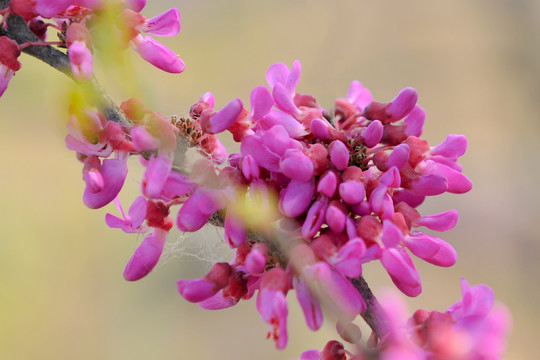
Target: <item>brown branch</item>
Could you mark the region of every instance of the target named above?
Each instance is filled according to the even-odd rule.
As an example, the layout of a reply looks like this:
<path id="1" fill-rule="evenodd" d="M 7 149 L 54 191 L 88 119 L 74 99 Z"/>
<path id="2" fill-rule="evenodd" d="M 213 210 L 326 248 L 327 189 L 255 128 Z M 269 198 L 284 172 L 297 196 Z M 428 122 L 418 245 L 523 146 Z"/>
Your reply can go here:
<path id="1" fill-rule="evenodd" d="M 57 49 L 49 45 L 34 45 L 24 48 L 22 51 L 48 64 L 57 70 L 69 77 L 83 87 L 90 95 L 92 101 L 108 120 L 130 126 L 131 122 L 123 112 L 103 89 L 97 80 L 94 76 L 90 79 L 86 81 L 79 81 L 75 79 L 72 72 L 68 55 Z M 6 21 L 7 28 L 0 28 L 0 35 L 6 36 L 20 44 L 31 42 L 42 42 L 28 27 L 23 18 L 17 15 L 9 14 Z M 0 0 L 0 10 L 6 8 L 8 1 Z"/>

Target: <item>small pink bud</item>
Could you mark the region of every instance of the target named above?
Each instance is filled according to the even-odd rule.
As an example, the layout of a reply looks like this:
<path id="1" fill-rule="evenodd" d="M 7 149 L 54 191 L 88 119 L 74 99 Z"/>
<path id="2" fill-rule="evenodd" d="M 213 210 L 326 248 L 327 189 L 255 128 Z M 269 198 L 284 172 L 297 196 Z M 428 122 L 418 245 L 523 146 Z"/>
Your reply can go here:
<path id="1" fill-rule="evenodd" d="M 338 170 L 343 170 L 348 167 L 349 159 L 349 151 L 343 142 L 339 140 L 335 140 L 329 145 L 328 150 L 330 157 L 331 161 Z"/>

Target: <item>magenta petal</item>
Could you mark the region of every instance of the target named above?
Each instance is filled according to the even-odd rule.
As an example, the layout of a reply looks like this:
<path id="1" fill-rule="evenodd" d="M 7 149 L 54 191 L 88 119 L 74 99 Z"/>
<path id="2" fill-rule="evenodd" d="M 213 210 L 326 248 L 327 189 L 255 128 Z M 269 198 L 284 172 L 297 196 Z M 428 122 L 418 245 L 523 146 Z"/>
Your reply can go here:
<path id="1" fill-rule="evenodd" d="M 355 181 L 347 181 L 339 184 L 339 194 L 343 201 L 351 205 L 357 204 L 361 202 L 365 197 L 365 189 L 363 183 Z"/>
<path id="2" fill-rule="evenodd" d="M 308 282 L 311 281 L 316 281 L 320 288 L 321 292 L 331 304 L 337 306 L 345 320 L 351 321 L 359 314 L 365 311 L 366 307 L 364 300 L 348 279 L 330 268 L 328 264 L 323 262 L 319 262 L 315 264 L 304 268 L 304 273 Z"/>
<path id="3" fill-rule="evenodd" d="M 294 288 L 295 288 L 298 301 L 303 311 L 307 324 L 310 329 L 314 331 L 318 330 L 321 326 L 323 321 L 323 316 L 321 308 L 319 303 L 317 299 L 311 292 L 305 282 L 301 279 L 294 278 Z"/>
<path id="4" fill-rule="evenodd" d="M 164 184 L 161 191 L 161 195 L 167 199 L 171 199 L 177 196 L 183 196 L 188 194 L 194 190 L 195 186 L 191 180 L 191 179 L 184 175 L 174 171 L 171 171 Z"/>
<path id="5" fill-rule="evenodd" d="M 143 59 L 160 69 L 170 73 L 182 73 L 185 69 L 185 63 L 173 52 L 164 45 L 148 36 L 143 38 L 140 34 L 133 42 L 135 45 L 135 49 Z"/>
<path id="6" fill-rule="evenodd" d="M 38 0 L 35 6 L 35 10 L 42 16 L 46 18 L 51 18 L 67 9 L 71 4 L 73 0 Z"/>
<path id="7" fill-rule="evenodd" d="M 411 207 L 415 208 L 422 204 L 425 199 L 425 196 L 421 195 L 414 194 L 404 189 L 398 189 L 394 191 L 393 198 L 396 204 L 399 204 L 399 202 L 403 202 L 407 203 Z"/>
<path id="8" fill-rule="evenodd" d="M 179 10 L 175 8 L 172 8 L 154 17 L 147 19 L 143 27 L 143 31 L 154 35 L 161 36 L 173 36 L 177 34 L 180 30 L 180 17 Z"/>
<path id="9" fill-rule="evenodd" d="M 226 240 L 233 249 L 243 244 L 246 239 L 246 230 L 245 226 L 242 221 L 233 215 L 232 212 L 228 211 L 225 217 L 224 227 L 225 237 Z"/>
<path id="10" fill-rule="evenodd" d="M 426 115 L 424 109 L 419 106 L 420 105 L 416 105 L 413 109 L 406 117 L 403 122 L 407 125 L 405 132 L 407 135 L 412 136 L 420 137 L 422 134 Z"/>
<path id="11" fill-rule="evenodd" d="M 301 181 L 307 181 L 313 176 L 313 172 L 314 168 L 311 159 L 304 154 L 301 150 L 294 149 L 290 149 L 285 152 L 284 156 L 280 162 L 280 169 L 283 174 L 289 178 Z"/>
<path id="12" fill-rule="evenodd" d="M 459 213 L 455 210 L 451 210 L 440 213 L 421 217 L 412 225 L 414 226 L 424 226 L 432 230 L 441 231 L 446 231 L 451 229 L 457 224 Z"/>
<path id="13" fill-rule="evenodd" d="M 257 86 L 251 93 L 250 99 L 252 111 L 253 118 L 257 120 L 261 120 L 271 109 L 274 104 L 273 98 L 270 92 L 266 87 L 262 86 Z"/>
<path id="14" fill-rule="evenodd" d="M 243 156 L 251 155 L 256 161 L 258 165 L 270 171 L 279 172 L 280 166 L 279 167 L 280 158 L 278 155 L 272 152 L 266 147 L 262 143 L 262 139 L 257 135 L 252 135 L 245 138 L 244 139 L 241 144 L 241 152 Z"/>
<path id="15" fill-rule="evenodd" d="M 321 193 L 330 198 L 334 196 L 337 186 L 337 179 L 336 174 L 332 171 L 326 171 L 320 178 L 317 185 L 317 192 Z"/>
<path id="16" fill-rule="evenodd" d="M 429 174 L 427 175 L 423 175 L 416 180 L 412 182 L 409 188 L 409 192 L 414 195 L 429 196 L 438 195 L 444 193 L 448 188 L 448 182 L 446 178 L 442 176 L 433 174 Z"/>
<path id="17" fill-rule="evenodd" d="M 2 64 L 0 64 L 0 97 L 1 97 L 7 88 L 9 83 L 15 72 L 6 66 Z M 67 139 L 66 137 L 66 141 L 67 143 Z"/>
<path id="18" fill-rule="evenodd" d="M 89 171 L 85 172 L 83 176 L 83 180 L 85 181 L 87 187 L 91 193 L 95 193 L 99 192 L 103 189 L 104 185 L 104 182 L 103 177 L 100 171 L 96 169 L 90 169 Z"/>
<path id="19" fill-rule="evenodd" d="M 279 208 L 283 214 L 291 218 L 299 215 L 306 211 L 311 202 L 315 189 L 315 185 L 313 180 L 304 182 L 292 179 L 287 188 L 283 189 L 280 195 Z"/>
<path id="20" fill-rule="evenodd" d="M 83 197 L 84 204 L 90 208 L 95 209 L 101 208 L 111 202 L 119 193 L 123 185 L 128 172 L 127 163 L 127 158 L 125 159 L 108 159 L 104 160 L 101 169 L 101 173 L 104 181 L 104 185 L 102 190 L 98 192 L 92 192 L 90 188 L 86 187 Z"/>
<path id="21" fill-rule="evenodd" d="M 401 178 L 399 170 L 396 166 L 393 166 L 380 177 L 379 180 L 380 182 L 390 188 L 396 188 L 400 187 L 401 182 Z"/>
<path id="22" fill-rule="evenodd" d="M 446 178 L 448 185 L 447 191 L 451 193 L 461 194 L 470 191 L 472 188 L 472 183 L 466 176 L 459 172 L 443 164 L 432 161 L 426 161 L 427 164 L 425 168 L 425 173 L 437 174 L 438 176 L 442 176 Z"/>
<path id="23" fill-rule="evenodd" d="M 212 282 L 207 281 L 203 279 L 193 279 L 191 280 L 181 280 L 177 282 L 178 291 L 185 299 L 191 302 L 197 303 L 207 299 L 215 295 L 219 289 L 216 289 L 216 284 Z"/>
<path id="24" fill-rule="evenodd" d="M 142 196 L 140 196 L 135 199 L 128 212 L 128 215 L 134 227 L 138 227 L 142 224 L 146 217 L 147 208 L 147 204 L 146 199 Z"/>
<path id="25" fill-rule="evenodd" d="M 292 96 L 295 92 L 296 87 L 299 81 L 301 72 L 301 63 L 297 60 L 295 60 L 287 77 L 286 82 L 284 85 Z"/>
<path id="26" fill-rule="evenodd" d="M 236 120 L 243 110 L 243 106 L 242 102 L 239 98 L 235 98 L 230 102 L 222 109 L 209 118 L 205 117 L 201 117 L 201 126 L 203 130 L 208 133 L 213 134 L 219 133 L 229 128 Z"/>
<path id="27" fill-rule="evenodd" d="M 329 129 L 329 125 L 324 121 L 320 119 L 316 118 L 310 122 L 310 128 L 314 136 L 323 141 L 327 140 L 331 138 L 331 134 Z"/>
<path id="28" fill-rule="evenodd" d="M 456 159 L 463 155 L 466 151 L 467 147 L 467 140 L 464 135 L 460 135 L 450 134 L 442 143 L 431 148 L 431 154 L 436 155 L 440 155 L 452 159 Z"/>
<path id="29" fill-rule="evenodd" d="M 339 140 L 335 140 L 329 145 L 328 149 L 331 161 L 338 170 L 344 170 L 347 168 L 349 161 L 349 151 L 343 142 Z"/>
<path id="30" fill-rule="evenodd" d="M 386 248 L 397 247 L 404 239 L 403 234 L 399 228 L 390 220 L 383 220 L 383 226 L 382 237 L 381 239 Z"/>
<path id="31" fill-rule="evenodd" d="M 387 112 L 390 116 L 389 122 L 393 122 L 403 118 L 406 115 L 411 112 L 416 104 L 418 96 L 416 90 L 413 88 L 409 87 L 401 90 L 399 94 L 392 101 L 389 107 L 388 106 Z"/>
<path id="32" fill-rule="evenodd" d="M 142 183 L 142 193 L 149 198 L 157 198 L 161 193 L 163 187 L 171 171 L 172 165 L 172 160 L 169 156 L 160 155 L 151 157 L 147 164 Z"/>
<path id="33" fill-rule="evenodd" d="M 457 259 L 457 254 L 454 248 L 449 244 L 441 239 L 436 238 L 440 241 L 439 242 L 440 248 L 436 254 L 428 258 L 424 258 L 425 261 L 434 265 L 444 267 L 448 267 L 452 266 L 456 263 Z"/>
<path id="34" fill-rule="evenodd" d="M 69 46 L 68 50 L 68 54 L 70 61 L 72 72 L 74 76 L 78 80 L 87 80 L 92 77 L 93 65 L 93 58 L 92 54 L 88 48 L 83 42 L 75 41 Z"/>
<path id="35" fill-rule="evenodd" d="M 155 232 L 148 235 L 137 249 L 126 265 L 123 275 L 126 280 L 131 281 L 136 281 L 146 276 L 156 265 L 162 253 L 166 238 L 166 232 L 164 232 L 157 234 Z"/>
<path id="36" fill-rule="evenodd" d="M 334 233 L 338 234 L 344 231 L 346 223 L 347 217 L 346 210 L 344 206 L 339 206 L 343 204 L 336 201 L 332 201 L 328 207 L 326 212 L 326 216 L 325 220 L 329 227 Z"/>
<path id="37" fill-rule="evenodd" d="M 284 112 L 279 110 L 271 109 L 263 118 L 260 123 L 264 129 L 268 129 L 276 125 L 280 125 L 284 127 L 291 138 L 296 139 L 300 138 L 307 134 L 306 130 L 303 124 L 301 123 L 292 116 Z"/>
<path id="38" fill-rule="evenodd" d="M 389 156 L 387 162 L 386 160 L 386 164 L 389 168 L 394 166 L 400 169 L 406 164 L 408 163 L 410 153 L 410 149 L 408 145 L 404 143 L 402 143 L 395 148 Z"/>
<path id="39" fill-rule="evenodd" d="M 369 202 L 373 211 L 375 214 L 379 214 L 382 212 L 383 208 L 383 203 L 385 199 L 385 195 L 387 195 L 388 188 L 385 184 L 380 184 L 379 186 L 374 189 L 370 195 Z"/>
<path id="40" fill-rule="evenodd" d="M 258 165 L 254 158 L 250 155 L 245 155 L 242 159 L 241 167 L 242 173 L 247 180 L 256 179 L 260 177 L 260 170 Z"/>
<path id="41" fill-rule="evenodd" d="M 159 145 L 158 140 L 151 135 L 144 127 L 140 126 L 136 126 L 130 131 L 130 135 L 136 151 L 140 152 L 145 151 L 157 149 Z"/>
<path id="42" fill-rule="evenodd" d="M 301 112 L 296 106 L 291 95 L 287 90 L 284 85 L 279 83 L 274 86 L 273 91 L 273 97 L 277 107 L 283 111 L 290 114 L 297 114 Z"/>
<path id="43" fill-rule="evenodd" d="M 418 296 L 422 290 L 421 282 L 417 271 L 409 256 L 404 249 L 397 248 L 390 249 L 387 249 L 382 252 L 381 261 L 394 283 L 405 295 L 413 297 Z"/>
<path id="44" fill-rule="evenodd" d="M 302 234 L 305 239 L 312 239 L 319 231 L 323 223 L 324 223 L 327 206 L 326 202 L 320 201 L 315 201 L 311 207 L 308 212 L 305 220 L 302 227 Z"/>
<path id="45" fill-rule="evenodd" d="M 237 302 L 234 298 L 230 297 L 223 297 L 223 290 L 220 290 L 218 293 L 211 297 L 198 303 L 201 308 L 209 310 L 216 310 L 228 308 L 233 306 L 237 304 Z"/>
<path id="46" fill-rule="evenodd" d="M 350 278 L 356 278 L 362 274 L 362 258 L 366 251 L 366 247 L 365 243 L 362 239 L 356 238 L 348 241 L 339 251 L 336 256 L 336 261 L 333 265 L 337 271 L 346 276 Z"/>
<path id="47" fill-rule="evenodd" d="M 272 152 L 280 156 L 284 156 L 286 151 L 294 148 L 299 149 L 303 149 L 302 145 L 298 141 L 292 140 L 287 131 L 284 127 L 280 125 L 276 125 L 271 128 L 263 133 L 262 138 L 263 144 Z"/>
<path id="48" fill-rule="evenodd" d="M 219 207 L 209 194 L 205 193 L 205 191 L 198 188 L 189 198 L 184 204 L 180 210 L 177 217 L 177 225 L 180 230 L 186 232 L 193 232 L 198 230 L 204 226 L 213 212 L 211 210 L 217 211 Z"/>
<path id="49" fill-rule="evenodd" d="M 372 102 L 372 96 L 369 90 L 363 87 L 363 85 L 358 81 L 353 81 L 350 85 L 348 90 L 347 97 L 350 101 L 358 107 L 361 112 L 368 104 Z"/>
<path id="50" fill-rule="evenodd" d="M 405 240 L 406 245 L 412 253 L 422 259 L 429 258 L 433 256 L 439 251 L 440 247 L 440 241 L 436 241 L 438 239 L 421 232 L 415 231 L 416 232 L 411 232 L 410 236 L 406 237 Z"/>
<path id="51" fill-rule="evenodd" d="M 384 127 L 380 120 L 374 120 L 368 125 L 364 134 L 364 143 L 367 147 L 371 148 L 377 145 L 381 140 L 383 135 Z"/>
<path id="52" fill-rule="evenodd" d="M 477 285 L 470 287 L 464 277 L 461 281 L 462 289 L 463 299 L 450 306 L 447 312 L 453 315 L 456 320 L 461 323 L 471 321 L 475 321 L 483 319 L 490 313 L 494 302 L 494 295 L 493 290 L 486 285 Z"/>
<path id="53" fill-rule="evenodd" d="M 125 7 L 130 9 L 136 12 L 140 12 L 145 6 L 146 4 L 146 0 L 124 0 L 125 6 Z"/>
<path id="54" fill-rule="evenodd" d="M 275 63 L 268 69 L 266 73 L 266 77 L 267 81 L 271 88 L 274 88 L 276 84 L 281 83 L 279 84 L 285 85 L 287 81 L 288 73 L 289 75 L 289 70 L 286 64 L 282 63 Z"/>

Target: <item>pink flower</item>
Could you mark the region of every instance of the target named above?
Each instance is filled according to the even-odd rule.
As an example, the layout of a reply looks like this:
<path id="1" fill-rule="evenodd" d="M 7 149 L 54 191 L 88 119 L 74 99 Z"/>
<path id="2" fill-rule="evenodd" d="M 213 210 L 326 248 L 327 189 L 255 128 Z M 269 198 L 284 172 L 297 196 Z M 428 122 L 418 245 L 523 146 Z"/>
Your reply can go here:
<path id="1" fill-rule="evenodd" d="M 87 185 L 84 192 L 83 199 L 86 206 L 93 209 L 101 208 L 114 200 L 120 191 L 127 175 L 127 157 L 123 159 L 106 159 L 101 163 L 96 157 L 90 156 L 85 162 L 83 173 L 83 177 Z"/>
<path id="2" fill-rule="evenodd" d="M 106 214 L 105 219 L 108 226 L 112 228 L 119 228 L 128 233 L 144 233 L 147 229 L 142 225 L 146 217 L 147 209 L 147 204 L 145 198 L 139 195 L 130 207 L 127 217 L 118 198 L 115 199 L 115 203 L 123 218 L 122 219 L 108 213 Z"/>
<path id="3" fill-rule="evenodd" d="M 278 349 L 284 349 L 288 341 L 287 326 L 287 321 L 288 309 L 285 295 L 289 287 L 289 279 L 287 274 L 278 267 L 264 273 L 257 299 L 257 309 L 261 315 L 262 319 L 269 324 L 270 328 L 267 336 L 273 338 Z"/>
<path id="4" fill-rule="evenodd" d="M 135 251 L 134 255 L 130 258 L 124 270 L 124 278 L 129 281 L 136 281 L 146 276 L 157 264 L 162 253 L 164 245 L 166 241 L 167 231 L 156 229 L 147 236 Z"/>
<path id="5" fill-rule="evenodd" d="M 132 45 L 142 58 L 158 68 L 167 72 L 174 73 L 182 73 L 185 69 L 185 63 L 177 55 L 161 43 L 149 37 L 144 37 L 139 35 L 131 41 Z"/>

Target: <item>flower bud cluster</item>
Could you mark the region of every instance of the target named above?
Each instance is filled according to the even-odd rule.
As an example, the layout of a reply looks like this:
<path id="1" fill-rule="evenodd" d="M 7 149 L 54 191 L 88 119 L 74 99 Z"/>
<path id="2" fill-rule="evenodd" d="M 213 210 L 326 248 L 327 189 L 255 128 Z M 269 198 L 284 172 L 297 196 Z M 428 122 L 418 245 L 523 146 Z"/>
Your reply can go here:
<path id="1" fill-rule="evenodd" d="M 366 303 L 350 280 L 361 276 L 363 263 L 379 260 L 397 287 L 406 295 L 417 296 L 421 291 L 421 280 L 408 252 L 434 265 L 451 266 L 456 262 L 456 251 L 441 239 L 417 229 L 423 227 L 438 231 L 447 231 L 457 223 L 456 210 L 423 216 L 415 208 L 427 197 L 447 192 L 462 193 L 471 189 L 471 183 L 461 172 L 457 159 L 464 154 L 467 143 L 463 135 L 451 135 L 439 145 L 433 147 L 420 138 L 425 115 L 417 103 L 417 94 L 413 88 L 405 88 L 389 103 L 374 102 L 369 91 L 358 82 L 353 82 L 346 97 L 337 99 L 333 113 L 321 108 L 313 97 L 296 93 L 301 63 L 295 62 L 290 69 L 283 63 L 273 64 L 266 73 L 270 88 L 259 86 L 251 93 L 249 110 L 237 97 L 220 110 L 216 110 L 213 94 L 206 93 L 191 108 L 189 117 L 170 121 L 134 100 L 125 101 L 121 107 L 135 125 L 129 128 L 105 120 L 100 114 L 86 109 L 74 112 L 68 124 L 67 146 L 80 154 L 86 186 L 83 200 L 90 208 L 99 208 L 115 200 L 122 217 L 107 214 L 106 222 L 111 227 L 147 235 L 126 266 L 124 277 L 128 280 L 137 280 L 147 275 L 159 261 L 169 230 L 174 226 L 170 207 L 181 205 L 176 217 L 176 225 L 183 232 L 195 232 L 211 221 L 221 221 L 225 231 L 225 239 L 236 252 L 232 263 L 219 263 L 203 278 L 178 281 L 180 295 L 206 309 L 219 309 L 232 306 L 257 294 L 257 307 L 263 320 L 269 324 L 269 335 L 280 349 L 287 345 L 287 293 L 294 288 L 310 329 L 317 330 L 323 324 L 322 306 L 329 306 L 337 319 L 338 329 L 343 338 L 355 342 L 361 336 L 353 320 L 367 309 Z M 146 169 L 141 184 L 141 196 L 134 201 L 126 216 L 117 197 L 127 175 L 127 159 L 130 154 L 146 155 L 141 160 Z M 195 163 L 189 177 L 172 170 L 177 133 L 190 146 L 195 146 L 203 156 Z M 241 152 L 228 155 L 215 134 L 227 130 L 240 144 Z"/>
<path id="2" fill-rule="evenodd" d="M 397 287 L 406 295 L 417 296 L 421 291 L 421 280 L 408 252 L 432 264 L 448 267 L 456 262 L 456 251 L 444 240 L 417 229 L 422 227 L 445 232 L 455 226 L 458 215 L 456 210 L 423 216 L 415 209 L 427 197 L 447 192 L 464 193 L 471 189 L 471 182 L 463 174 L 457 160 L 466 151 L 467 141 L 463 135 L 449 135 L 445 141 L 433 147 L 420 138 L 425 117 L 423 109 L 416 104 L 417 94 L 411 87 L 403 90 L 389 103 L 374 102 L 370 93 L 358 82 L 353 82 L 346 97 L 337 99 L 333 113 L 320 107 L 312 96 L 295 93 L 300 74 L 300 63 L 296 61 L 290 69 L 283 63 L 273 64 L 266 73 L 270 89 L 260 85 L 251 93 L 249 110 L 236 98 L 219 111 L 213 109 L 214 98 L 207 93 L 191 108 L 191 124 L 203 138 L 227 130 L 241 145 L 241 153 L 229 155 L 228 166 L 220 165 L 224 156 L 219 146 L 207 150 L 208 162 L 200 161 L 195 172 L 205 179 L 183 205 L 178 215 L 177 224 L 181 231 L 197 231 L 218 211 L 224 217 L 225 237 L 231 247 L 237 249 L 228 277 L 244 279 L 245 299 L 259 289 L 257 306 L 279 348 L 286 344 L 286 307 L 284 296 L 294 287 L 310 329 L 317 330 L 322 324 L 321 293 L 334 304 L 339 325 L 346 325 L 366 309 L 366 304 L 349 280 L 362 275 L 362 264 L 379 259 Z M 179 280 L 179 291 L 183 296 L 205 308 L 215 309 L 233 305 L 241 299 L 231 296 L 226 278 L 214 283 L 206 277 L 196 281 Z M 274 212 L 268 211 L 263 221 L 275 223 L 278 236 L 287 237 L 286 244 L 269 241 L 257 242 L 247 236 L 254 222 L 237 208 L 250 206 L 248 202 L 261 197 L 257 207 L 277 207 Z M 213 284 L 203 297 L 190 297 L 200 282 Z M 290 261 L 273 255 L 281 250 L 287 249 Z M 266 300 L 274 306 L 272 310 L 262 305 Z"/>
<path id="3" fill-rule="evenodd" d="M 24 47 L 34 45 L 56 45 L 67 50 L 73 75 L 77 80 L 86 80 L 92 77 L 93 59 L 93 34 L 104 22 L 114 18 L 114 24 L 110 27 L 109 40 L 117 36 L 116 43 L 121 47 L 131 46 L 142 58 L 158 68 L 171 73 L 179 73 L 185 70 L 184 62 L 173 52 L 164 45 L 150 37 L 141 34 L 149 34 L 159 36 L 174 36 L 180 31 L 180 15 L 178 9 L 172 9 L 152 18 L 147 18 L 139 13 L 146 6 L 146 0 L 107 1 L 103 0 L 11 0 L 8 8 L 1 12 L 0 25 L 4 26 L 8 17 L 18 15 L 22 17 L 30 29 L 43 42 L 34 42 L 19 44 L 5 36 L 0 36 L 0 97 L 6 89 L 11 78 L 21 66 L 17 59 Z M 45 42 L 49 28 L 58 29 L 60 42 Z"/>

